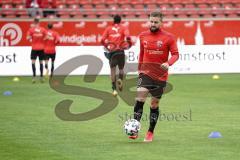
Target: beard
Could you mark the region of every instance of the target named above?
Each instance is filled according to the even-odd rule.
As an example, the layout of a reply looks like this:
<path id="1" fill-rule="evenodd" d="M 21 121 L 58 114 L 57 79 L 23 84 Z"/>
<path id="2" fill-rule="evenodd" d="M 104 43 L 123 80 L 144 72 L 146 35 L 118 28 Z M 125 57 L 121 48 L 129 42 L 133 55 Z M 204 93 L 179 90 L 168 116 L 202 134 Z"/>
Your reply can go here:
<path id="1" fill-rule="evenodd" d="M 150 27 L 150 31 L 153 33 L 157 32 L 158 30 L 159 32 L 159 28 L 154 27 Z"/>

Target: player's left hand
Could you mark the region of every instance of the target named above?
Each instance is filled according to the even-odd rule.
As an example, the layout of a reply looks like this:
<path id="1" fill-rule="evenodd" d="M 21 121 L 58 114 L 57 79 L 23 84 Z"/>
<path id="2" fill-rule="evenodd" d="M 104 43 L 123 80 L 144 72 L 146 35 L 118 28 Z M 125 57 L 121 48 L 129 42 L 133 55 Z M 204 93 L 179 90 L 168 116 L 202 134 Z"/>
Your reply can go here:
<path id="1" fill-rule="evenodd" d="M 167 63 L 163 63 L 162 65 L 161 63 L 161 68 L 166 71 L 169 69 L 169 64 Z"/>

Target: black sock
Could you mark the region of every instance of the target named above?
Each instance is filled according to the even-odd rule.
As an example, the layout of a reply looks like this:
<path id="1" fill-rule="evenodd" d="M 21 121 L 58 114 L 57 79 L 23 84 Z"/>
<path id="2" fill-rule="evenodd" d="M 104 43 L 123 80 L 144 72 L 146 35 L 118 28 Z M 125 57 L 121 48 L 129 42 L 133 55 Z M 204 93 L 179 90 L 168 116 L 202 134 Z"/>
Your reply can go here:
<path id="1" fill-rule="evenodd" d="M 134 119 L 138 120 L 139 121 L 140 121 L 142 116 L 143 110 L 143 108 L 144 102 L 137 101 L 135 102 L 134 111 Z"/>
<path id="2" fill-rule="evenodd" d="M 48 64 L 46 62 L 45 67 L 45 69 L 48 69 Z"/>
<path id="3" fill-rule="evenodd" d="M 119 79 L 123 80 L 123 74 L 120 74 L 119 72 Z"/>
<path id="4" fill-rule="evenodd" d="M 116 82 L 112 82 L 112 89 L 115 90 L 116 90 Z"/>
<path id="5" fill-rule="evenodd" d="M 150 108 L 150 125 L 148 131 L 152 132 L 153 134 L 154 130 L 154 129 L 157 123 L 159 115 L 159 108 L 158 107 L 154 109 Z"/>
<path id="6" fill-rule="evenodd" d="M 40 64 L 40 75 L 42 78 L 43 74 L 43 64 Z"/>
<path id="7" fill-rule="evenodd" d="M 52 63 L 51 70 L 51 76 L 53 76 L 54 67 L 54 63 Z"/>
<path id="8" fill-rule="evenodd" d="M 32 63 L 32 65 L 33 77 L 37 76 L 36 75 L 36 68 L 35 64 Z"/>

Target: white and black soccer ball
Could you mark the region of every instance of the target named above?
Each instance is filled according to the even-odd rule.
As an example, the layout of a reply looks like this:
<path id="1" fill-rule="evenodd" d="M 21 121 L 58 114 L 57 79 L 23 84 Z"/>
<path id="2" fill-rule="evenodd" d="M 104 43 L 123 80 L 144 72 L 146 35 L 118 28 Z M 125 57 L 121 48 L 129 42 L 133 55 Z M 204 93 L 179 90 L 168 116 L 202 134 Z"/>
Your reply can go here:
<path id="1" fill-rule="evenodd" d="M 133 136 L 138 135 L 138 134 L 140 130 L 141 126 L 140 122 L 135 119 L 131 119 L 127 120 L 124 124 L 124 132 L 129 136 Z"/>

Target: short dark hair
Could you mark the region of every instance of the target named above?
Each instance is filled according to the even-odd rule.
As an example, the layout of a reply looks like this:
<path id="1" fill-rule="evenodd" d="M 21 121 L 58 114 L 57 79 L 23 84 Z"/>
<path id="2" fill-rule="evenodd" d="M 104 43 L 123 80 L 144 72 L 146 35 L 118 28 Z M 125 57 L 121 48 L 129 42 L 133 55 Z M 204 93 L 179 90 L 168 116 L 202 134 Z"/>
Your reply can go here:
<path id="1" fill-rule="evenodd" d="M 115 24 L 119 24 L 121 21 L 121 16 L 117 14 L 118 15 L 114 15 L 113 20 Z"/>
<path id="2" fill-rule="evenodd" d="M 34 18 L 34 23 L 39 23 L 40 19 L 38 18 Z"/>
<path id="3" fill-rule="evenodd" d="M 48 29 L 52 29 L 53 28 L 53 24 L 52 23 L 48 23 Z"/>
<path id="4" fill-rule="evenodd" d="M 156 17 L 160 18 L 161 22 L 163 18 L 163 14 L 162 13 L 158 11 L 155 11 L 150 13 L 150 17 Z"/>

